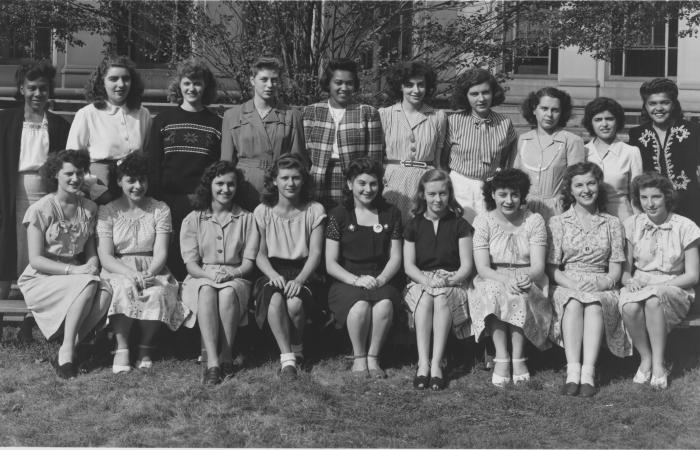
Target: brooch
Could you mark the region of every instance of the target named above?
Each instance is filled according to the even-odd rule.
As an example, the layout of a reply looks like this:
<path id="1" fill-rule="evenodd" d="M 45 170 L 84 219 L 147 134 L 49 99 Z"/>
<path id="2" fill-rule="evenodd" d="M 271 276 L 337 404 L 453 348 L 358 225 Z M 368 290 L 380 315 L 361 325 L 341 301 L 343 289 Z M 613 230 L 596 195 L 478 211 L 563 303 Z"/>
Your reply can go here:
<path id="1" fill-rule="evenodd" d="M 348 227 L 348 230 L 352 232 L 353 231 L 355 231 L 355 226 L 352 224 L 351 223 Z"/>
<path id="2" fill-rule="evenodd" d="M 373 227 L 374 232 L 377 233 L 381 233 L 384 229 L 385 226 L 384 226 L 380 224 L 375 224 Z"/>

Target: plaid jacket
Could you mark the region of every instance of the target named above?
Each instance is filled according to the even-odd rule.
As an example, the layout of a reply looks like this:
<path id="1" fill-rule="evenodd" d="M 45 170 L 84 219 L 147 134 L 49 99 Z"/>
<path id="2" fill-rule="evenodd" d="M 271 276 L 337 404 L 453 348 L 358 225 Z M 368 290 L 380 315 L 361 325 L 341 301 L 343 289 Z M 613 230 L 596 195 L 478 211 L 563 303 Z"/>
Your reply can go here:
<path id="1" fill-rule="evenodd" d="M 384 141 L 380 117 L 377 110 L 372 106 L 360 104 L 352 104 L 347 107 L 338 131 L 338 143 L 341 169 L 346 170 L 350 162 L 354 159 L 365 156 L 381 161 L 384 159 Z M 304 107 L 303 113 L 303 123 L 306 147 L 311 163 L 311 173 L 318 190 L 323 191 L 322 181 L 331 158 L 335 129 L 335 125 L 329 110 L 328 102 L 321 102 Z"/>

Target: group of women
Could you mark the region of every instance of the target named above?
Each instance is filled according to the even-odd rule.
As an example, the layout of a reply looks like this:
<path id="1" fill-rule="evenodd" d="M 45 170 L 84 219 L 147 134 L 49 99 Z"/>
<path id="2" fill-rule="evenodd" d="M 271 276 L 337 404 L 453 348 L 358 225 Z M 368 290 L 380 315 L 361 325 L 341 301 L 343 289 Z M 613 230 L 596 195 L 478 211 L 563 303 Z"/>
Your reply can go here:
<path id="1" fill-rule="evenodd" d="M 493 339 L 493 385 L 529 381 L 525 343 L 544 349 L 554 343 L 565 348 L 567 367 L 564 395 L 595 395 L 595 366 L 601 345 L 623 358 L 636 348 L 642 360 L 633 382 L 667 387 L 664 351 L 667 333 L 688 313 L 699 277 L 697 175 L 700 128 L 683 119 L 675 83 L 660 78 L 642 84 L 642 125 L 631 130 L 629 145 L 618 140 L 617 133 L 624 125 L 624 111 L 615 100 L 599 97 L 586 105 L 583 124 L 593 137 L 589 143 L 563 129 L 572 114 L 571 97 L 552 86 L 531 93 L 521 107 L 533 130 L 518 136 L 508 118 L 491 110 L 505 99 L 503 90 L 488 70 L 470 68 L 455 83 L 453 99 L 459 111 L 449 115 L 426 104 L 436 87 L 436 75 L 426 63 L 401 63 L 386 77 L 393 105 L 378 109 L 354 101 L 359 85 L 358 66 L 351 60 L 330 60 L 319 82 L 329 100 L 295 110 L 279 100 L 282 67 L 275 58 L 260 58 L 251 67 L 252 100 L 228 110 L 222 119 L 205 107 L 216 98 L 216 80 L 206 65 L 192 60 L 181 63 L 168 90 L 177 107 L 152 117 L 141 104 L 144 85 L 130 60 L 117 56 L 103 60 L 85 88 L 89 105 L 78 111 L 71 126 L 46 110 L 56 70 L 47 62 L 29 62 L 17 71 L 18 99 L 24 99 L 22 108 L 0 112 L 0 207 L 1 297 L 15 277 L 42 334 L 63 339 L 54 366 L 63 379 L 77 376 L 77 345 L 108 322 L 115 336 L 113 373 L 153 367 L 154 336 L 163 323 L 173 330 L 200 324 L 205 384 L 217 384 L 234 373 L 232 346 L 239 326 L 247 325 L 250 308 L 258 326 L 268 325 L 280 349 L 280 376 L 293 380 L 304 357 L 304 325 L 329 309 L 338 327 L 346 326 L 353 349 L 352 373 L 360 377 L 386 377 L 379 360 L 390 327 L 403 310 L 416 334 L 418 361 L 413 386 L 441 390 L 448 384 L 441 364 L 450 330 L 459 338 Z M 128 345 L 133 328 L 140 329 L 136 359 Z"/>

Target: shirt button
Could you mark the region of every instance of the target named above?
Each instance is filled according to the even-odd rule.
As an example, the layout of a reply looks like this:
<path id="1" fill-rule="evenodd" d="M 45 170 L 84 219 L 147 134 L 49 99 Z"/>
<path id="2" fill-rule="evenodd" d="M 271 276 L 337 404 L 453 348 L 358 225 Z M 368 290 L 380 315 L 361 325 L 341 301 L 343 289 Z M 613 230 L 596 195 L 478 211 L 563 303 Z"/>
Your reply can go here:
<path id="1" fill-rule="evenodd" d="M 223 239 L 222 236 L 218 236 L 217 239 L 218 240 L 222 240 Z"/>
<path id="2" fill-rule="evenodd" d="M 223 250 L 219 249 L 218 251 L 217 249 L 217 253 L 221 254 L 222 252 L 223 254 Z"/>

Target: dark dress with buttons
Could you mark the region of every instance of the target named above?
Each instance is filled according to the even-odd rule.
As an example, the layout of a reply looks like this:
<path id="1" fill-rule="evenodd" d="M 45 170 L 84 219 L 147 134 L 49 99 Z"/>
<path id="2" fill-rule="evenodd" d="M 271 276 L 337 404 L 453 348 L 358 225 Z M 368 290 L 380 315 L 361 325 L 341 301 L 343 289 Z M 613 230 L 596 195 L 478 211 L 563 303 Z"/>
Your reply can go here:
<path id="1" fill-rule="evenodd" d="M 671 125 L 666 133 L 665 142 L 661 142 L 651 123 L 633 128 L 629 132 L 629 144 L 636 146 L 640 149 L 644 171 L 655 171 L 668 178 L 673 185 L 677 195 L 677 201 L 674 211 L 680 215 L 691 218 L 696 224 L 700 224 L 700 187 L 696 173 L 697 167 L 700 163 L 700 125 L 686 120 L 680 120 Z"/>
<path id="2" fill-rule="evenodd" d="M 354 208 L 350 211 L 341 205 L 330 211 L 325 238 L 339 242 L 339 263 L 344 269 L 357 276 L 363 275 L 378 276 L 383 270 L 390 258 L 391 240 L 402 240 L 401 214 L 395 207 L 388 205 L 378 210 L 379 222 L 376 226 L 362 226 L 357 224 Z M 374 290 L 369 290 L 337 281 L 332 282 L 328 296 L 329 308 L 333 313 L 338 327 L 343 326 L 352 307 L 358 300 L 373 303 L 389 298 L 395 308 L 400 305 L 403 282 L 402 272 L 382 287 Z"/>

